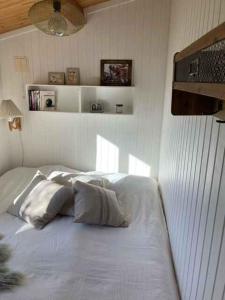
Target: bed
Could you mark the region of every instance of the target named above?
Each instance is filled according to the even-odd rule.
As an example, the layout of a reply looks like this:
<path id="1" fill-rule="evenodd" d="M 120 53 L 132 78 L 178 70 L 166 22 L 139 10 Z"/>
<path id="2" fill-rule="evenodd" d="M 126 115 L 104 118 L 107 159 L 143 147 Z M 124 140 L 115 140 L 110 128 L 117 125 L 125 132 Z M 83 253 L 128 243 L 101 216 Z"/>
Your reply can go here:
<path id="1" fill-rule="evenodd" d="M 148 300 L 174 300 L 179 299 L 178 290 L 173 269 L 166 226 L 156 182 L 151 179 L 120 174 L 103 174 L 111 183 L 115 190 L 130 210 L 132 222 L 128 228 L 115 228 L 75 224 L 72 217 L 65 217 L 59 216 L 41 231 L 36 230 L 21 220 L 6 213 L 9 199 L 16 196 L 29 182 L 37 170 L 33 168 L 16 168 L 0 177 L 0 232 L 5 235 L 4 242 L 9 244 L 13 251 L 13 256 L 9 263 L 11 269 L 23 272 L 26 276 L 25 285 L 17 288 L 11 292 L 0 293 L 0 300 Z M 38 169 L 49 176 L 54 171 L 76 172 L 77 171 L 60 166 L 45 166 Z"/>

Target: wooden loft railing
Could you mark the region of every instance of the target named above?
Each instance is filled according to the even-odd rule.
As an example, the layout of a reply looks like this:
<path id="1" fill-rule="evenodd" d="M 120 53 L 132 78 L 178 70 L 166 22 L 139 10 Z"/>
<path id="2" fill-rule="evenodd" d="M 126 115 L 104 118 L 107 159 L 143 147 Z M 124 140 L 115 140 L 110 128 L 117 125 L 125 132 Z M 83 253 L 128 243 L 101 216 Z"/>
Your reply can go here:
<path id="1" fill-rule="evenodd" d="M 189 46 L 184 49 L 184 50 L 180 52 L 175 55 L 175 62 L 177 62 L 203 49 L 207 48 L 212 45 L 220 41 L 225 39 L 225 22 L 223 23 L 206 34 L 196 41 Z"/>
<path id="2" fill-rule="evenodd" d="M 174 58 L 174 78 L 172 104 L 172 115 L 211 115 L 223 110 L 225 102 L 225 23 L 223 23 L 193 43 L 182 51 L 176 54 Z"/>
<path id="3" fill-rule="evenodd" d="M 204 96 L 221 99 L 221 100 L 225 100 L 225 84 L 202 83 L 182 82 L 174 82 L 173 87 L 173 89 L 185 92 L 192 93 Z"/>

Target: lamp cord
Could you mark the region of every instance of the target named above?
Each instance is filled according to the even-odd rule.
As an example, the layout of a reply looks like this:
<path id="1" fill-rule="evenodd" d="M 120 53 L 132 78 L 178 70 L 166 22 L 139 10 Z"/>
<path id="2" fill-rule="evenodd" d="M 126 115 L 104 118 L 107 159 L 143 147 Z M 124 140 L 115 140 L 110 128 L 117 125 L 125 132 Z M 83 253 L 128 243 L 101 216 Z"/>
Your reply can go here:
<path id="1" fill-rule="evenodd" d="M 24 147 L 22 138 L 22 134 L 20 131 L 19 136 L 19 137 L 21 148 L 21 165 L 23 168 L 24 164 Z"/>

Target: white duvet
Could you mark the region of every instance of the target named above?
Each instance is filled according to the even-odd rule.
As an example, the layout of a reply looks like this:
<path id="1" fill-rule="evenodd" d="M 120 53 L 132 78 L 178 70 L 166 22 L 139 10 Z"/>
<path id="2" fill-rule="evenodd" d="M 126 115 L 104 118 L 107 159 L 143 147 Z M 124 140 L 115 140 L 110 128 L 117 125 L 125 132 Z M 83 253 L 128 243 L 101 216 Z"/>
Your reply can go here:
<path id="1" fill-rule="evenodd" d="M 20 271 L 26 274 L 26 281 L 24 286 L 16 288 L 13 292 L 0 293 L 0 300 L 147 300 L 175 300 L 179 298 L 170 255 L 170 251 L 167 232 L 156 183 L 152 179 L 114 174 L 106 176 L 112 183 L 121 201 L 131 215 L 132 222 L 129 228 L 115 228 L 92 226 L 73 223 L 73 217 L 58 217 L 41 231 L 36 230 L 19 219 L 6 213 L 9 202 L 21 192 L 34 175 L 37 169 L 25 168 L 17 168 L 0 177 L 0 232 L 5 235 L 4 242 L 9 244 L 13 250 L 13 256 L 10 262 L 10 267 L 14 270 Z M 48 175 L 54 170 L 72 171 L 63 167 L 40 167 L 42 172 Z"/>

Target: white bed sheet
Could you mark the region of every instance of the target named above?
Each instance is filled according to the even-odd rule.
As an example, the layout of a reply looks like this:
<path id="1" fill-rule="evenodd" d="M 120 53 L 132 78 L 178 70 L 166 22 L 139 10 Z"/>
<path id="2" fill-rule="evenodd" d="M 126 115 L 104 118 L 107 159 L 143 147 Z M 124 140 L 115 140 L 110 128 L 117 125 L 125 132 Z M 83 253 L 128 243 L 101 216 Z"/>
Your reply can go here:
<path id="1" fill-rule="evenodd" d="M 36 230 L 19 219 L 4 212 L 7 208 L 7 202 L 21 191 L 33 176 L 37 169 L 25 168 L 17 168 L 0 177 L 0 212 L 0 232 L 5 235 L 4 242 L 9 244 L 13 250 L 13 256 L 9 264 L 11 268 L 25 273 L 27 278 L 24 286 L 16 288 L 13 292 L 0 293 L 0 300 L 174 300 L 179 299 L 177 286 L 172 266 L 168 236 L 156 182 L 150 179 L 119 174 L 113 174 L 106 176 L 114 184 L 114 188 L 119 195 L 119 199 L 132 215 L 132 222 L 129 228 L 113 228 L 83 225 L 73 223 L 73 217 L 58 217 L 41 231 Z M 72 171 L 60 166 L 50 167 L 40 167 L 41 171 L 48 175 L 53 170 Z"/>

